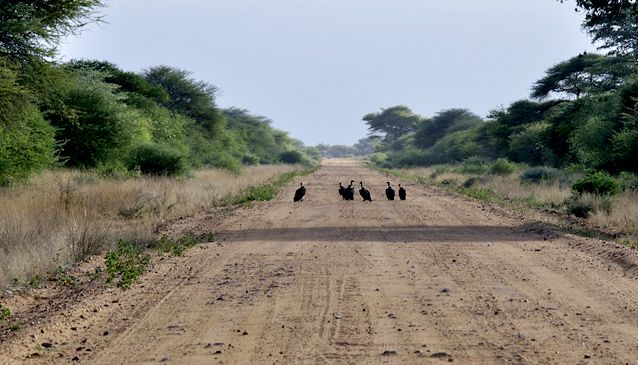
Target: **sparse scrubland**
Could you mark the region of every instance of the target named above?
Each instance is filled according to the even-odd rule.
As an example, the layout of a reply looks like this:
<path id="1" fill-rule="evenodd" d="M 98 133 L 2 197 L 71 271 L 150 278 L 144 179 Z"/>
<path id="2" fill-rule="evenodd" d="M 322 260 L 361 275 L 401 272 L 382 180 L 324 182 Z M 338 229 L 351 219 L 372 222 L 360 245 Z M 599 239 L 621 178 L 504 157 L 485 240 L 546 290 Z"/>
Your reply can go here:
<path id="1" fill-rule="evenodd" d="M 270 184 L 277 176 L 315 164 L 320 157 L 318 150 L 290 137 L 286 132 L 273 128 L 269 119 L 235 107 L 223 109 L 217 106 L 217 88 L 209 82 L 194 79 L 188 71 L 165 65 L 152 66 L 137 72 L 126 71 L 105 60 L 86 60 L 56 61 L 58 43 L 88 24 L 100 20 L 101 0 L 64 1 L 53 0 L 48 2 L 20 1 L 3 4 L 0 13 L 0 287 L 16 282 L 40 281 L 41 274 L 114 246 L 117 241 L 139 244 L 152 241 L 157 224 L 193 213 L 212 204 L 228 203 L 246 189 Z"/>
<path id="2" fill-rule="evenodd" d="M 234 202 L 252 188 L 263 185 L 270 186 L 270 182 L 279 180 L 282 175 L 288 176 L 302 167 L 294 165 L 247 166 L 241 174 L 236 174 L 224 169 L 207 169 L 195 171 L 190 178 L 176 178 L 157 176 L 146 176 L 126 178 L 104 178 L 95 173 L 71 170 L 49 171 L 33 177 L 28 184 L 0 189 L 0 253 L 0 287 L 15 283 L 27 283 L 37 276 L 86 257 L 112 247 L 121 239 L 131 242 L 151 243 L 157 238 L 156 227 L 164 221 L 190 215 L 206 207 Z"/>
<path id="3" fill-rule="evenodd" d="M 638 238 L 638 191 L 636 184 L 637 179 L 634 175 L 626 174 L 619 178 L 614 178 L 608 175 L 586 174 L 581 171 L 560 170 L 544 167 L 534 167 L 530 168 L 523 164 L 508 163 L 509 169 L 503 169 L 504 160 L 493 162 L 469 162 L 452 165 L 436 165 L 428 167 L 398 169 L 389 171 L 403 178 L 407 178 L 419 183 L 434 185 L 488 202 L 509 205 L 522 205 L 576 216 L 585 219 L 591 228 L 599 228 L 612 233 L 627 244 L 634 245 Z M 588 182 L 592 188 L 583 190 L 582 186 Z"/>

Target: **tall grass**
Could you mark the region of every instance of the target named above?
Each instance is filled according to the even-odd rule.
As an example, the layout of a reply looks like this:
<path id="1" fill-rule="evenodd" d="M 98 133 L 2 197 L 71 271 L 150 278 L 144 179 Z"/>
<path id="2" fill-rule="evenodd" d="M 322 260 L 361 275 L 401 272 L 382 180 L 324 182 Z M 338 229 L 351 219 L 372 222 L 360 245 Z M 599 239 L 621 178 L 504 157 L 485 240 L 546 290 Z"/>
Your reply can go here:
<path id="1" fill-rule="evenodd" d="M 506 175 L 494 175 L 479 169 L 472 170 L 461 164 L 457 166 L 444 165 L 421 168 L 395 170 L 394 173 L 406 178 L 411 178 L 418 182 L 437 185 L 483 200 L 493 202 L 496 197 L 530 206 L 557 209 L 566 209 L 566 204 L 573 195 L 571 184 L 577 174 L 573 176 L 565 172 L 557 170 L 554 178 L 543 180 L 538 183 L 529 183 L 522 181 L 518 174 Z M 608 197 L 589 194 L 583 194 L 578 198 L 592 207 L 592 212 L 587 219 L 592 225 L 616 231 L 632 236 L 638 236 L 638 192 L 627 190 L 614 197 Z"/>
<path id="2" fill-rule="evenodd" d="M 192 214 L 206 207 L 223 202 L 252 186 L 262 185 L 285 173 L 299 168 L 288 165 L 247 167 L 240 176 L 222 169 L 209 169 L 195 172 L 191 178 L 141 177 L 122 179 L 102 178 L 92 173 L 66 170 L 42 173 L 23 186 L 0 189 L 0 289 L 16 281 L 26 282 L 35 276 L 101 251 L 113 245 L 120 239 L 142 242 L 149 242 L 155 239 L 154 230 L 161 222 Z"/>

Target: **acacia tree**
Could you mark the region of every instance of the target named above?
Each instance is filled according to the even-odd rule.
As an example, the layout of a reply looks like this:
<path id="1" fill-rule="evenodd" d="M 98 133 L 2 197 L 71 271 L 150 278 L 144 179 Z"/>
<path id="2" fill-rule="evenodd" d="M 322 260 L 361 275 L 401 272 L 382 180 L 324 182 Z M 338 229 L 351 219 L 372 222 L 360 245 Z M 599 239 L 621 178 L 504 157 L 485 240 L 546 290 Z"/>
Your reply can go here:
<path id="1" fill-rule="evenodd" d="M 43 57 L 53 55 L 57 45 L 62 38 L 75 33 L 88 23 L 101 20 L 96 10 L 104 5 L 102 0 L 0 0 L 0 55 L 13 60 L 27 61 L 35 57 Z"/>
<path id="2" fill-rule="evenodd" d="M 414 144 L 418 147 L 424 149 L 431 147 L 439 140 L 446 135 L 461 130 L 472 128 L 482 123 L 482 118 L 466 109 L 456 108 L 441 111 L 432 118 L 421 123 L 417 129 L 414 138 Z"/>
<path id="3" fill-rule="evenodd" d="M 167 93 L 169 97 L 167 101 L 162 104 L 170 110 L 176 112 L 186 115 L 194 120 L 213 138 L 219 137 L 224 126 L 225 120 L 222 114 L 216 105 L 215 100 L 217 89 L 215 86 L 203 81 L 198 81 L 192 78 L 190 72 L 168 66 L 156 66 L 144 71 L 143 75 L 146 80 L 152 84 L 160 87 Z"/>
<path id="4" fill-rule="evenodd" d="M 638 57 L 638 5 L 635 1 L 625 0 L 576 0 L 577 10 L 581 9 L 584 13 L 585 19 L 582 25 L 593 38 L 594 41 L 601 43 L 600 49 L 609 49 L 611 54 L 624 55 L 632 55 L 635 61 Z M 562 3 L 566 0 L 558 0 Z"/>
<path id="5" fill-rule="evenodd" d="M 624 57 L 612 57 L 595 54 L 584 53 L 557 64 L 546 71 L 546 76 L 536 82 L 532 88 L 532 97 L 538 99 L 546 99 L 551 93 L 562 94 L 568 94 L 578 98 L 583 95 L 599 93 L 616 89 L 624 83 L 635 68 L 632 63 L 628 63 Z"/>
<path id="6" fill-rule="evenodd" d="M 406 106 L 401 105 L 384 109 L 379 113 L 370 113 L 364 116 L 363 119 L 366 123 L 371 134 L 380 134 L 389 142 L 395 141 L 402 136 L 415 130 L 417 125 L 422 119 L 422 117 L 414 113 Z"/>

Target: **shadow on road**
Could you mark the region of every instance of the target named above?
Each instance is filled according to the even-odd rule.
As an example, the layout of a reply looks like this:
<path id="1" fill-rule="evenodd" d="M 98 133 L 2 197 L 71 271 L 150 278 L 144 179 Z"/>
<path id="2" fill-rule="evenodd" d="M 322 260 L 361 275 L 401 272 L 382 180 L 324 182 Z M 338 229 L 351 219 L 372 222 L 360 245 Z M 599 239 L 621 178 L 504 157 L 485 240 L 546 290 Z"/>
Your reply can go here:
<path id="1" fill-rule="evenodd" d="M 418 226 L 386 227 L 304 227 L 282 228 L 248 229 L 233 231 L 220 231 L 215 236 L 228 241 L 347 241 L 370 242 L 416 242 L 420 241 L 453 242 L 486 242 L 509 241 L 522 241 L 538 239 L 542 239 L 541 232 L 531 232 L 527 225 L 511 227 L 495 226 L 439 226 L 422 225 Z M 530 233 L 536 233 L 535 237 L 530 237 Z"/>

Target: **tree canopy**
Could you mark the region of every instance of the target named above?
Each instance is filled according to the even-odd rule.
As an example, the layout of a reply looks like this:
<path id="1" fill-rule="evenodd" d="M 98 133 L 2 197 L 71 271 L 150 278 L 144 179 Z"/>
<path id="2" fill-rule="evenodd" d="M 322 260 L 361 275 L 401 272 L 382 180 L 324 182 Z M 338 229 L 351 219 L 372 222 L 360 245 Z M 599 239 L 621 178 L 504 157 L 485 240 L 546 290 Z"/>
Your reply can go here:
<path id="1" fill-rule="evenodd" d="M 414 138 L 415 145 L 420 148 L 428 148 L 434 145 L 440 139 L 447 134 L 474 127 L 481 123 L 482 119 L 477 115 L 466 109 L 457 108 L 445 110 L 438 112 L 433 118 L 424 120 L 417 128 Z"/>
<path id="2" fill-rule="evenodd" d="M 581 95 L 598 93 L 616 89 L 625 82 L 635 69 L 633 63 L 629 63 L 624 57 L 612 57 L 596 54 L 584 53 L 554 65 L 546 71 L 546 76 L 536 82 L 532 88 L 532 97 L 538 99 L 544 99 L 553 94 L 568 94 L 578 99 Z"/>
<path id="3" fill-rule="evenodd" d="M 412 112 L 408 107 L 401 105 L 384 109 L 380 112 L 366 114 L 363 118 L 366 123 L 371 134 L 377 134 L 382 136 L 388 141 L 394 141 L 406 134 L 414 131 L 417 125 L 421 120 L 420 116 Z"/>
<path id="4" fill-rule="evenodd" d="M 576 10 L 581 9 L 585 15 L 585 19 L 582 25 L 593 38 L 594 41 L 601 43 L 600 49 L 608 49 L 612 54 L 621 55 L 632 55 L 634 60 L 638 59 L 638 5 L 636 1 L 624 0 L 576 0 L 577 8 Z M 566 2 L 563 0 L 558 0 L 561 2 Z"/>
<path id="5" fill-rule="evenodd" d="M 4 56 L 14 60 L 25 61 L 33 57 L 52 56 L 58 43 L 62 38 L 78 31 L 88 23 L 100 20 L 97 10 L 103 6 L 103 0 L 3 0 L 0 3 L 0 56 Z"/>

